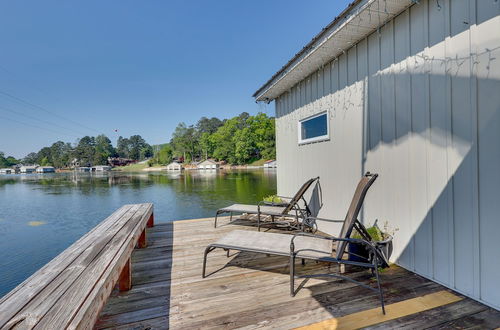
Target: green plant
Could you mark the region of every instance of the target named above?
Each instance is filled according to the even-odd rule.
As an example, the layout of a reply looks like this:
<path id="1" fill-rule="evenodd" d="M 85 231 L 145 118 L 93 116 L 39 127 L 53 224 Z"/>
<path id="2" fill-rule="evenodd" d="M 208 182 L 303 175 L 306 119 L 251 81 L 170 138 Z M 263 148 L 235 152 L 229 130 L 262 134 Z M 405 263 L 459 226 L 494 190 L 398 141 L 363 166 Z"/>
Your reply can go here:
<path id="1" fill-rule="evenodd" d="M 276 195 L 270 195 L 263 198 L 264 203 L 265 202 L 274 203 L 282 203 L 284 202 L 281 198 Z"/>
<path id="2" fill-rule="evenodd" d="M 380 241 L 384 240 L 384 235 L 378 226 L 372 226 L 367 228 L 367 231 L 374 241 Z M 361 239 L 362 237 L 359 233 L 358 231 L 354 230 L 352 235 L 351 236 L 352 238 L 357 239 Z"/>

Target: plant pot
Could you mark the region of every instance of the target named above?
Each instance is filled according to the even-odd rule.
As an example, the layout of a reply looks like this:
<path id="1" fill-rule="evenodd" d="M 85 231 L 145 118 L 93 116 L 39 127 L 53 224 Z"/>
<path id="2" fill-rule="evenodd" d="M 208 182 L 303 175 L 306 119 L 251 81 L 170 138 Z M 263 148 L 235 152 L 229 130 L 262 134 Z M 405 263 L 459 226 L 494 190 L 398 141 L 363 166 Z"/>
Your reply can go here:
<path id="1" fill-rule="evenodd" d="M 378 247 L 380 250 L 384 255 L 387 261 L 388 259 L 389 261 L 391 254 L 392 256 L 393 248 L 393 238 L 392 236 L 388 234 L 384 234 L 385 240 L 381 241 L 375 242 Z"/>
<path id="2" fill-rule="evenodd" d="M 348 246 L 348 250 L 349 254 L 348 255 L 348 259 L 349 261 L 360 262 L 367 262 L 368 258 L 368 251 L 364 245 L 363 244 L 349 243 Z"/>
<path id="3" fill-rule="evenodd" d="M 348 259 L 349 261 L 364 262 L 368 261 L 369 255 L 369 251 L 363 244 L 349 243 L 348 246 L 348 250 L 349 254 Z M 387 261 L 392 254 L 393 248 L 393 237 L 390 235 L 385 233 L 382 235 L 386 238 L 382 241 L 378 241 L 374 242 L 385 257 Z"/>

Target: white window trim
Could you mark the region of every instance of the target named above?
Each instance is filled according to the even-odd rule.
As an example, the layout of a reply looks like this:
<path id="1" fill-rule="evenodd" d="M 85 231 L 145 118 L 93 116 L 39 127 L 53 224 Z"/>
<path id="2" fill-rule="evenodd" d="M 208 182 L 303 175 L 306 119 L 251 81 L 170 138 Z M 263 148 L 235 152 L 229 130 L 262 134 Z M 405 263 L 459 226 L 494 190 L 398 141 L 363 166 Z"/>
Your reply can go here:
<path id="1" fill-rule="evenodd" d="M 330 139 L 330 127 L 329 112 L 330 111 L 326 110 L 305 118 L 298 121 L 298 144 L 300 145 L 312 143 L 317 142 L 326 141 Z M 320 116 L 325 115 L 326 113 L 327 119 L 327 134 L 307 139 L 302 139 L 301 132 L 301 126 L 303 122 L 313 119 Z"/>

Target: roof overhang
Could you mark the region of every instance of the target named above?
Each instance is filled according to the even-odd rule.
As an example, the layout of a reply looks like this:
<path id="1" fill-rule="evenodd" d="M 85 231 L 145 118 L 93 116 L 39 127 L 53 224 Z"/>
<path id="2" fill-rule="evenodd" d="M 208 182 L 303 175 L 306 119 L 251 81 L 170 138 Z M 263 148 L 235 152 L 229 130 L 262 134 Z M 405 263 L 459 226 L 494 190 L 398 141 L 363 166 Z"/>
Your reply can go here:
<path id="1" fill-rule="evenodd" d="M 335 19 L 317 35 L 267 82 L 253 94 L 257 101 L 269 102 L 275 99 L 308 76 L 339 56 L 360 41 L 413 4 L 417 0 L 357 0 L 352 3 Z"/>

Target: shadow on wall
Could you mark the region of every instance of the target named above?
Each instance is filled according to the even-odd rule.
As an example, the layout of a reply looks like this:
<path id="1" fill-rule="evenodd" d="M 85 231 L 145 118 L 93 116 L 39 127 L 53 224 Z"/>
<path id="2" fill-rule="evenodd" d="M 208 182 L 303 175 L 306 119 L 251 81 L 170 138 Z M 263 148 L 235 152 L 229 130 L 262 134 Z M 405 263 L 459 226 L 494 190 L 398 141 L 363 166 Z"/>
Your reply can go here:
<path id="1" fill-rule="evenodd" d="M 368 170 L 380 173 L 380 178 L 371 191 L 364 208 L 365 218 L 372 220 L 376 217 L 399 229 L 395 237 L 395 259 L 403 266 L 500 309 L 500 291 L 494 277 L 500 270 L 498 259 L 496 238 L 500 230 L 500 201 L 497 190 L 500 184 L 500 39 L 495 32 L 499 27 L 500 3 L 493 1 L 476 2 L 462 1 L 422 1 L 367 38 L 362 46 L 351 49 L 334 63 L 331 74 L 315 74 L 307 79 L 318 79 L 311 87 L 320 84 L 326 89 L 323 95 L 305 90 L 311 98 L 285 94 L 277 103 L 277 116 L 282 117 L 297 109 L 334 93 L 336 104 L 330 103 L 333 111 L 363 111 L 362 173 Z M 364 95 L 362 101 L 349 99 L 352 94 L 354 98 Z M 327 84 L 325 77 L 334 77 Z M 332 86 L 332 91 L 324 86 Z"/>

